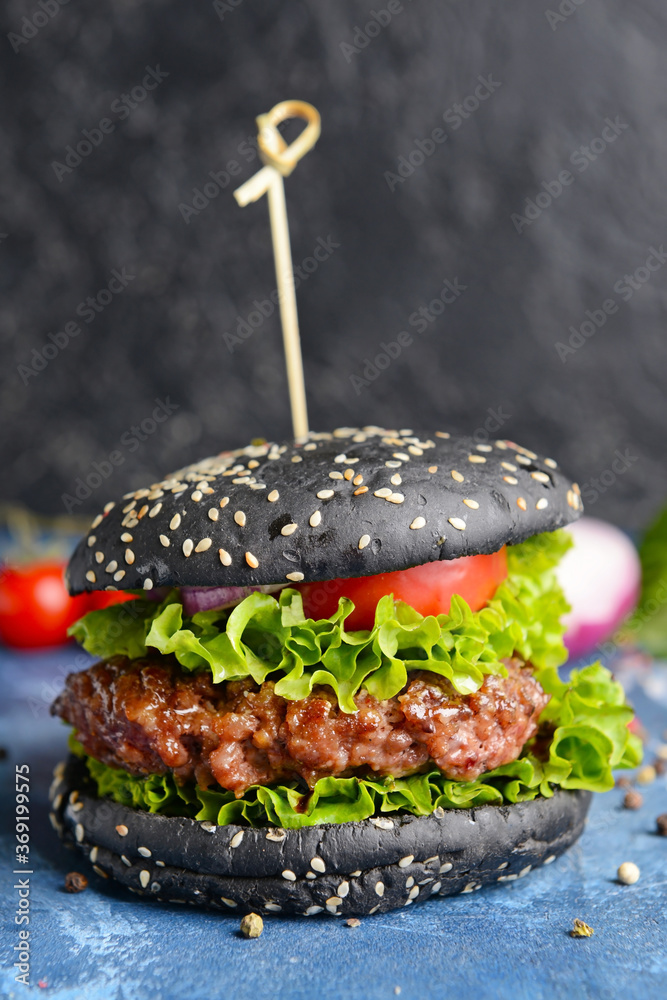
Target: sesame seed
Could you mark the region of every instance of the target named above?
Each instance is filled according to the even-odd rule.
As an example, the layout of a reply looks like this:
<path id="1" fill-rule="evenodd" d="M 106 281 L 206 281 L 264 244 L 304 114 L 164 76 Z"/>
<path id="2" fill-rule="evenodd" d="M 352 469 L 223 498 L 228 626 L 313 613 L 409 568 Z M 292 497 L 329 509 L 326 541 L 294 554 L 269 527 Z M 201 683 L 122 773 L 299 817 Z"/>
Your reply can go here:
<path id="1" fill-rule="evenodd" d="M 186 558 L 190 556 L 193 550 L 194 546 L 192 539 L 188 538 L 183 541 L 182 548 L 183 553 Z"/>
<path id="2" fill-rule="evenodd" d="M 258 559 L 250 552 L 246 550 L 245 555 L 246 563 L 252 568 L 257 568 L 259 564 Z"/>
<path id="3" fill-rule="evenodd" d="M 523 510 L 527 510 L 527 505 L 526 500 L 522 497 L 518 497 L 516 501 L 518 507 Z"/>
<path id="4" fill-rule="evenodd" d="M 288 869 L 281 872 L 283 878 L 289 881 L 296 881 L 296 876 L 294 872 Z"/>
<path id="5" fill-rule="evenodd" d="M 244 831 L 242 830 L 236 833 L 230 840 L 230 848 L 237 848 L 241 843 L 244 837 Z"/>
<path id="6" fill-rule="evenodd" d="M 289 536 L 293 534 L 298 528 L 298 524 L 294 523 L 290 523 L 285 525 L 281 529 L 281 534 L 284 536 Z"/>
<path id="7" fill-rule="evenodd" d="M 88 547 L 92 547 L 95 543 L 97 539 L 95 535 L 90 535 L 87 541 Z"/>
<path id="8" fill-rule="evenodd" d="M 234 478 L 232 481 L 233 484 L 245 484 L 250 482 L 250 477 L 240 477 L 238 478 Z M 194 495 L 193 498 L 194 500 Z"/>
<path id="9" fill-rule="evenodd" d="M 370 536 L 367 534 L 363 534 L 359 540 L 358 544 L 358 548 L 361 550 L 365 548 L 369 544 L 371 540 Z"/>
<path id="10" fill-rule="evenodd" d="M 121 510 L 125 514 L 134 509 L 136 505 L 136 501 L 134 500 L 127 505 Z"/>
<path id="11" fill-rule="evenodd" d="M 333 471 L 329 473 L 329 478 L 335 480 L 342 480 L 343 478 L 343 474 L 339 472 Z"/>
<path id="12" fill-rule="evenodd" d="M 191 495 L 191 499 L 196 502 L 198 502 L 202 499 L 203 493 L 199 490 L 195 490 Z"/>
<path id="13" fill-rule="evenodd" d="M 477 444 L 476 447 L 480 452 L 485 452 L 487 453 L 492 451 L 492 446 L 487 444 Z"/>
<path id="14" fill-rule="evenodd" d="M 123 824 L 118 824 L 115 828 L 119 836 L 123 837 L 127 836 L 128 832 L 128 827 Z"/>
<path id="15" fill-rule="evenodd" d="M 472 509 L 477 509 L 480 507 L 478 502 L 468 498 L 464 498 L 463 503 L 467 506 Z"/>
<path id="16" fill-rule="evenodd" d="M 423 528 L 426 524 L 426 519 L 422 516 L 417 516 L 411 523 L 409 527 L 414 530 Z"/>
<path id="17" fill-rule="evenodd" d="M 350 886 L 348 881 L 344 879 L 337 888 L 337 896 L 340 898 L 345 898 L 349 894 L 349 890 Z"/>
<path id="18" fill-rule="evenodd" d="M 380 897 L 384 896 L 385 887 L 383 882 L 379 881 L 375 883 L 375 893 Z"/>
<path id="19" fill-rule="evenodd" d="M 93 863 L 97 862 L 98 852 L 98 847 L 94 846 L 91 850 L 89 856 L 89 860 Z"/>
<path id="20" fill-rule="evenodd" d="M 143 505 L 136 516 L 140 519 L 143 518 L 148 511 L 149 509 L 148 505 Z"/>
<path id="21" fill-rule="evenodd" d="M 522 454 L 516 454 L 516 460 L 519 464 L 526 465 L 531 465 L 531 459 Z"/>
<path id="22" fill-rule="evenodd" d="M 518 481 L 515 477 L 511 476 L 503 476 L 503 480 L 511 485 L 517 485 Z"/>
<path id="23" fill-rule="evenodd" d="M 133 536 L 129 532 L 125 532 L 121 534 L 120 538 L 122 542 L 127 543 L 132 542 L 133 540 Z"/>
<path id="24" fill-rule="evenodd" d="M 311 443 L 306 444 L 304 447 L 304 451 L 309 451 L 316 450 L 317 446 L 316 443 L 311 442 Z"/>
<path id="25" fill-rule="evenodd" d="M 95 559 L 98 564 L 102 563 L 104 560 L 104 553 L 100 551 L 95 552 Z"/>
<path id="26" fill-rule="evenodd" d="M 244 512 L 238 509 L 234 514 L 234 519 L 235 523 L 243 528 L 246 524 L 246 516 Z"/>
<path id="27" fill-rule="evenodd" d="M 325 873 L 326 867 L 324 861 L 320 857 L 316 856 L 310 860 L 310 866 L 313 870 L 321 873 Z"/>
<path id="28" fill-rule="evenodd" d="M 347 457 L 345 454 L 341 453 L 334 458 L 334 462 L 338 464 L 344 463 L 346 461 L 346 457 Z"/>
<path id="29" fill-rule="evenodd" d="M 276 502 L 279 498 L 279 494 L 278 490 L 274 489 L 267 496 L 267 500 L 270 502 Z"/>
<path id="30" fill-rule="evenodd" d="M 387 460 L 384 465 L 388 468 L 400 468 L 402 463 L 399 461 Z"/>
<path id="31" fill-rule="evenodd" d="M 304 461 L 303 460 L 302 456 L 296 455 L 291 458 L 292 463 L 298 463 L 302 461 Z"/>
<path id="32" fill-rule="evenodd" d="M 170 541 L 168 537 L 163 534 L 159 535 L 159 539 L 161 543 L 164 547 L 169 547 L 170 545 Z"/>
<path id="33" fill-rule="evenodd" d="M 320 510 L 317 510 L 310 516 L 309 523 L 311 527 L 316 527 L 320 524 L 321 520 L 321 514 Z"/>
<path id="34" fill-rule="evenodd" d="M 458 530 L 463 531 L 466 527 L 466 523 L 461 518 L 455 517 L 451 517 L 447 520 L 452 526 Z"/>
<path id="35" fill-rule="evenodd" d="M 411 901 L 416 898 L 417 895 L 419 894 L 420 890 L 418 886 L 414 886 L 414 887 L 410 889 L 409 896 L 409 900 Z"/>
<path id="36" fill-rule="evenodd" d="M 436 431 L 434 436 L 439 437 L 445 439 L 449 439 L 450 437 L 450 433 L 446 432 Z"/>
<path id="37" fill-rule="evenodd" d="M 544 464 L 548 467 L 553 469 L 557 469 L 557 464 L 553 459 L 549 458 L 545 458 L 544 460 Z"/>
<path id="38" fill-rule="evenodd" d="M 411 457 L 407 454 L 403 452 L 398 452 L 393 454 L 393 457 L 402 461 L 409 461 Z"/>
<path id="39" fill-rule="evenodd" d="M 175 530 L 179 527 L 181 522 L 181 518 L 180 514 L 176 513 L 171 520 L 169 526 L 171 530 Z"/>
<path id="40" fill-rule="evenodd" d="M 212 540 L 209 536 L 201 539 L 198 543 L 195 548 L 195 552 L 202 552 L 206 551 L 212 546 Z"/>
<path id="41" fill-rule="evenodd" d="M 149 518 L 155 517 L 159 513 L 162 508 L 162 504 L 163 503 L 159 502 L 150 509 L 148 514 Z"/>
<path id="42" fill-rule="evenodd" d="M 387 502 L 398 504 L 403 503 L 405 499 L 404 495 L 400 493 L 392 493 L 391 495 L 385 498 Z"/>
<path id="43" fill-rule="evenodd" d="M 152 856 L 151 850 L 143 846 L 139 846 L 136 851 L 142 856 L 147 858 Z"/>
<path id="44" fill-rule="evenodd" d="M 320 491 L 316 494 L 317 498 L 322 499 L 328 499 L 334 496 L 334 491 L 329 489 L 325 489 Z"/>
<path id="45" fill-rule="evenodd" d="M 435 474 L 438 470 L 438 466 L 430 466 L 427 471 L 431 474 Z"/>
<path id="46" fill-rule="evenodd" d="M 219 512 L 217 508 L 210 508 L 208 511 L 208 517 L 213 521 L 217 521 L 219 517 Z"/>
<path id="47" fill-rule="evenodd" d="M 342 900 L 339 896 L 335 895 L 326 899 L 326 905 L 328 910 L 332 911 L 342 904 Z"/>
<path id="48" fill-rule="evenodd" d="M 456 470 L 451 470 L 451 478 L 458 482 L 463 482 L 465 477 Z"/>
<path id="49" fill-rule="evenodd" d="M 84 838 L 85 833 L 84 828 L 81 823 L 77 823 L 75 827 L 75 836 L 78 843 L 82 842 Z"/>
<path id="50" fill-rule="evenodd" d="M 119 570 L 114 574 L 113 579 L 117 582 L 123 579 L 125 575 L 125 571 L 123 570 Z"/>
<path id="51" fill-rule="evenodd" d="M 368 487 L 364 486 L 363 486 L 355 490 L 353 495 L 358 496 L 356 495 L 361 495 L 367 492 L 368 492 Z"/>
<path id="52" fill-rule="evenodd" d="M 248 467 L 248 468 L 252 469 L 258 467 L 260 463 L 256 460 L 253 459 L 247 463 Z"/>
<path id="53" fill-rule="evenodd" d="M 412 455 L 419 456 L 423 455 L 423 450 L 415 445 L 410 445 L 408 448 L 408 452 Z"/>
<path id="54" fill-rule="evenodd" d="M 514 472 L 518 471 L 517 466 L 512 463 L 503 461 L 501 463 L 501 467 L 506 470 L 510 472 Z"/>
<path id="55" fill-rule="evenodd" d="M 468 461 L 475 464 L 481 464 L 486 462 L 486 458 L 481 455 L 470 454 L 468 457 Z"/>
<path id="56" fill-rule="evenodd" d="M 86 572 L 85 577 L 86 575 L 86 580 L 92 583 L 96 583 L 96 575 L 94 571 L 90 570 Z"/>
<path id="57" fill-rule="evenodd" d="M 118 564 L 116 560 L 111 560 L 104 569 L 108 573 L 112 573 L 116 571 L 118 567 Z"/>
<path id="58" fill-rule="evenodd" d="M 133 551 L 129 547 L 125 552 L 125 561 L 128 565 L 132 565 L 135 560 L 135 556 Z"/>
<path id="59" fill-rule="evenodd" d="M 531 472 L 531 478 L 532 478 L 541 483 L 550 483 L 550 477 L 545 473 L 539 471 Z"/>
<path id="60" fill-rule="evenodd" d="M 150 881 L 150 874 L 148 870 L 142 870 L 139 875 L 140 883 L 143 888 L 147 888 Z"/>
<path id="61" fill-rule="evenodd" d="M 344 478 L 347 482 L 348 481 L 352 480 L 354 476 L 354 472 L 351 468 L 347 468 L 344 473 Z"/>
<path id="62" fill-rule="evenodd" d="M 298 571 L 294 571 L 286 574 L 286 579 L 295 582 L 301 582 L 304 578 L 304 574 Z"/>
<path id="63" fill-rule="evenodd" d="M 396 486 L 401 484 L 402 482 L 402 478 L 399 473 L 395 473 L 395 474 L 391 476 L 390 482 L 394 485 Z"/>
<path id="64" fill-rule="evenodd" d="M 544 497 L 537 501 L 536 505 L 536 509 L 540 510 L 545 509 L 548 505 L 548 501 L 546 497 Z"/>
<path id="65" fill-rule="evenodd" d="M 354 485 L 357 486 L 361 485 L 363 482 L 363 477 L 360 473 L 354 477 L 353 482 Z"/>
<path id="66" fill-rule="evenodd" d="M 374 491 L 374 497 L 384 498 L 388 497 L 392 495 L 392 490 L 387 488 L 382 488 Z"/>
<path id="67" fill-rule="evenodd" d="M 149 578 L 144 579 L 143 588 L 146 592 L 152 590 L 154 585 L 152 580 Z"/>
<path id="68" fill-rule="evenodd" d="M 103 515 L 99 514 L 94 519 L 91 525 L 91 528 L 94 529 L 101 523 L 103 519 Z"/>
<path id="69" fill-rule="evenodd" d="M 221 563 L 226 566 L 230 565 L 232 561 L 231 555 L 227 551 L 222 548 L 221 547 L 218 551 L 219 558 Z"/>
<path id="70" fill-rule="evenodd" d="M 414 855 L 408 855 L 398 860 L 398 866 L 402 868 L 408 867 L 414 860 Z"/>
<path id="71" fill-rule="evenodd" d="M 220 508 L 224 508 L 229 502 L 229 497 L 223 497 L 219 502 L 219 506 Z"/>

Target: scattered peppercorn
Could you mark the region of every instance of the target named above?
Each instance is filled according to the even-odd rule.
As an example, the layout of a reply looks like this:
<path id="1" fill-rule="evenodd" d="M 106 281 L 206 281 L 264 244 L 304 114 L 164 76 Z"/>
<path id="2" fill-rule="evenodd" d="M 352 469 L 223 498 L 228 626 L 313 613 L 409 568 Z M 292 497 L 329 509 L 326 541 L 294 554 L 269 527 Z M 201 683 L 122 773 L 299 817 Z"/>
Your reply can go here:
<path id="1" fill-rule="evenodd" d="M 251 912 L 243 917 L 240 924 L 240 931 L 242 936 L 246 938 L 257 938 L 262 934 L 263 928 L 263 921 L 260 915 Z"/>
<path id="2" fill-rule="evenodd" d="M 646 785 L 650 784 L 656 780 L 656 769 L 651 765 L 646 765 L 640 769 L 637 775 L 637 781 L 639 784 Z"/>
<path id="3" fill-rule="evenodd" d="M 592 936 L 594 932 L 593 928 L 578 918 L 575 918 L 573 928 L 569 933 L 571 937 L 579 938 Z"/>
<path id="4" fill-rule="evenodd" d="M 0 760 L 5 760 L 7 757 L 7 751 L 5 747 L 0 747 Z"/>
<path id="5" fill-rule="evenodd" d="M 640 876 L 640 870 L 638 866 L 632 862 L 625 862 L 620 865 L 617 872 L 618 881 L 623 884 L 630 885 L 635 884 L 638 880 Z"/>
<path id="6" fill-rule="evenodd" d="M 352 917 L 345 921 L 346 926 L 353 928 L 359 927 L 361 925 L 361 921 L 358 918 Z"/>
<path id="7" fill-rule="evenodd" d="M 667 760 L 666 760 L 657 756 L 652 765 L 657 775 L 662 776 L 667 772 Z"/>
<path id="8" fill-rule="evenodd" d="M 667 836 L 667 812 L 658 816 L 656 820 L 657 831 L 659 835 L 663 836 Z"/>
<path id="9" fill-rule="evenodd" d="M 630 789 L 632 786 L 631 780 L 624 776 L 617 779 L 615 784 L 617 788 L 624 789 Z"/>
<path id="10" fill-rule="evenodd" d="M 637 791 L 633 789 L 627 791 L 623 800 L 623 805 L 625 809 L 635 810 L 640 808 L 643 804 L 643 796 Z"/>
<path id="11" fill-rule="evenodd" d="M 85 875 L 74 871 L 66 874 L 64 882 L 65 890 L 70 893 L 77 893 L 86 889 L 88 885 L 88 881 Z"/>

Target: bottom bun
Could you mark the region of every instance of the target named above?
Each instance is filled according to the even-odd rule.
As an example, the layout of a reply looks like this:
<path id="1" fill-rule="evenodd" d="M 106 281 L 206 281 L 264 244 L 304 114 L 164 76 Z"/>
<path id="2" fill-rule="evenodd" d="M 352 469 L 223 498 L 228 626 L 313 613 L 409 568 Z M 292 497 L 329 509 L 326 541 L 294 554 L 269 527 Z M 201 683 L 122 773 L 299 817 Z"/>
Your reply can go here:
<path id="1" fill-rule="evenodd" d="M 266 914 L 351 916 L 384 912 L 431 898 L 475 891 L 486 885 L 513 881 L 528 874 L 535 867 L 552 862 L 581 836 L 591 799 L 591 792 L 556 790 L 553 796 L 516 804 L 456 810 L 439 809 L 425 817 L 395 814 L 373 817 L 360 822 L 321 825 L 292 830 L 223 825 L 150 813 L 97 797 L 84 763 L 72 756 L 57 767 L 51 791 L 51 820 L 62 839 L 84 852 L 99 875 L 113 878 L 135 893 L 164 902 L 185 903 L 241 913 L 253 911 Z"/>

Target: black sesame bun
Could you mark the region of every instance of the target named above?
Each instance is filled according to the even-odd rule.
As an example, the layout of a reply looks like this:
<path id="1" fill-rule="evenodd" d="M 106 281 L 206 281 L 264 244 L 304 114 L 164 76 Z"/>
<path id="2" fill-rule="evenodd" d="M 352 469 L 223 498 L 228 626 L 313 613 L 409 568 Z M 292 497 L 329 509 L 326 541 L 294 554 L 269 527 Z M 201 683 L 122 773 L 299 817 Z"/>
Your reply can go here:
<path id="1" fill-rule="evenodd" d="M 433 897 L 470 892 L 490 884 L 502 884 L 523 877 L 534 868 L 552 862 L 578 839 L 582 833 L 591 798 L 591 792 L 556 790 L 553 796 L 507 806 L 486 806 L 472 810 L 437 810 L 427 817 L 397 815 L 293 830 L 220 826 L 185 818 L 156 815 L 97 797 L 83 763 L 74 757 L 57 767 L 51 791 L 52 806 L 51 821 L 63 840 L 86 854 L 98 875 L 112 877 L 133 891 L 164 902 L 187 903 L 241 913 L 250 911 L 311 916 L 320 913 L 344 916 L 383 912 Z"/>
<path id="2" fill-rule="evenodd" d="M 489 553 L 537 534 L 564 526 L 579 517 L 582 507 L 578 487 L 559 472 L 555 462 L 506 440 L 485 443 L 439 431 L 431 434 L 370 428 L 342 428 L 327 434 L 311 433 L 304 443 L 256 444 L 198 462 L 106 506 L 76 550 L 67 569 L 71 594 L 102 589 L 150 589 L 161 586 L 249 586 L 370 575 L 467 555 Z"/>

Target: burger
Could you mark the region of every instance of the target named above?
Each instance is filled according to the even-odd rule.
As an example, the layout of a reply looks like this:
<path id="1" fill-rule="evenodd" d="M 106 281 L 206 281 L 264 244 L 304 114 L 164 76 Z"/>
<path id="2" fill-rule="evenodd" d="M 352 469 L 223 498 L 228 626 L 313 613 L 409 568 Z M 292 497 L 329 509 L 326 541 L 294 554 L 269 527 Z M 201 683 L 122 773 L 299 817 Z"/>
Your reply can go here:
<path id="1" fill-rule="evenodd" d="M 512 442 L 371 427 L 310 434 L 303 442 L 260 442 L 201 461 L 103 507 L 67 567 L 69 591 L 119 590 L 119 603 L 87 614 L 70 631 L 98 662 L 69 678 L 51 710 L 72 727 L 70 758 L 55 770 L 51 818 L 59 834 L 87 856 L 97 873 L 152 899 L 271 914 L 368 914 L 518 879 L 559 856 L 582 832 L 592 793 L 613 787 L 613 769 L 635 767 L 641 753 L 621 687 L 598 662 L 561 679 L 557 668 L 566 658 L 561 617 L 568 608 L 553 571 L 570 543 L 564 527 L 582 512 L 579 489 L 560 472 L 556 463 Z"/>

